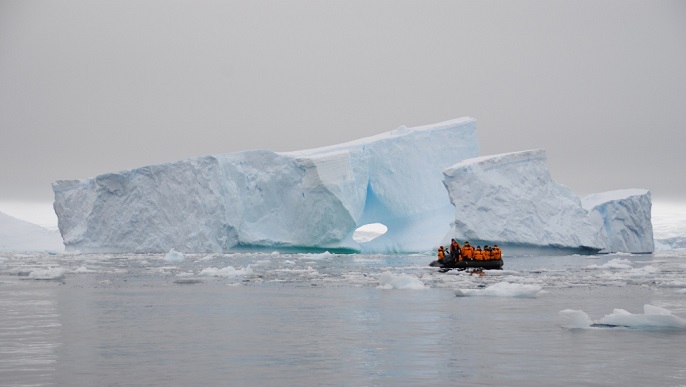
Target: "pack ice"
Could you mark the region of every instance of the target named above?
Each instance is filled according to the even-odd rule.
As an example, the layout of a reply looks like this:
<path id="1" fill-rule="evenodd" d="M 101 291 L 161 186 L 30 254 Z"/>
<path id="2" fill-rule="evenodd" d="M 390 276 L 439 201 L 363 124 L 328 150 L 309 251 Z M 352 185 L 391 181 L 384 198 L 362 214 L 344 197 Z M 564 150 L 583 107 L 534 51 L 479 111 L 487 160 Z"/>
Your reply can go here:
<path id="1" fill-rule="evenodd" d="M 61 180 L 53 183 L 55 212 L 66 249 L 87 252 L 165 252 L 171 249 L 186 252 L 214 252 L 257 248 L 315 248 L 373 252 L 418 251 L 427 249 L 448 232 L 453 210 L 441 181 L 443 169 L 459 161 L 480 155 L 474 118 L 462 118 L 431 125 L 411 128 L 403 127 L 379 135 L 329 147 L 286 153 L 260 150 L 209 156 L 106 174 L 84 180 Z M 357 226 L 376 222 L 386 224 L 389 232 L 368 243 L 358 244 L 351 237 Z"/>
<path id="2" fill-rule="evenodd" d="M 531 250 L 553 249 L 565 252 L 571 251 L 644 253 L 653 251 L 653 237 L 650 213 L 651 209 L 650 193 L 646 190 L 627 190 L 591 195 L 582 202 L 572 191 L 552 179 L 547 166 L 547 155 L 543 149 L 472 158 L 458 163 L 444 170 L 444 184 L 455 207 L 455 213 L 450 235 L 477 244 L 499 244 L 511 249 Z"/>

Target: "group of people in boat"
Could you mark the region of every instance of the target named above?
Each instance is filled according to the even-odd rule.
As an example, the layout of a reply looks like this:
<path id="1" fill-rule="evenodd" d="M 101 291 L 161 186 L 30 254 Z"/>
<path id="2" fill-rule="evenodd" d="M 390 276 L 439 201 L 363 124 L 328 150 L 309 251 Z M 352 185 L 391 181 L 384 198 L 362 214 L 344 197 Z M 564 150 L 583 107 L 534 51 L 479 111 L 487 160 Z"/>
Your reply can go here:
<path id="1" fill-rule="evenodd" d="M 455 262 L 471 260 L 483 261 L 490 260 L 497 260 L 502 259 L 502 251 L 496 243 L 492 248 L 485 244 L 483 250 L 480 245 L 475 248 L 466 240 L 462 246 L 454 239 L 451 239 L 451 243 L 448 250 L 441 245 L 438 250 L 438 262 L 441 263 L 448 261 Z"/>

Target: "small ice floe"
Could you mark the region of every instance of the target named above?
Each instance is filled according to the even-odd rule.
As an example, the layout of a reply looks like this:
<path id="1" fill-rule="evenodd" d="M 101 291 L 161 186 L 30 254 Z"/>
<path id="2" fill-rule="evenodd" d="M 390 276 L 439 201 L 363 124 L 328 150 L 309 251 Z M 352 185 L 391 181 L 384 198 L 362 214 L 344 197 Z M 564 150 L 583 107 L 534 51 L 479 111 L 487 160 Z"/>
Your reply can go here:
<path id="1" fill-rule="evenodd" d="M 209 261 L 215 258 L 215 256 L 214 254 L 210 254 L 210 255 L 205 256 L 194 261 L 195 262 L 202 262 Z"/>
<path id="2" fill-rule="evenodd" d="M 427 289 L 428 287 L 418 278 L 414 276 L 406 274 L 394 274 L 390 272 L 386 271 L 381 274 L 379 278 L 380 285 L 377 287 L 383 289 Z"/>
<path id="3" fill-rule="evenodd" d="M 213 267 L 206 268 L 202 270 L 199 274 L 200 276 L 213 277 L 228 277 L 246 275 L 252 275 L 253 271 L 249 264 L 248 266 L 243 269 L 237 269 L 232 266 L 228 266 L 220 269 Z"/>
<path id="4" fill-rule="evenodd" d="M 89 269 L 84 265 L 83 265 L 75 269 L 70 272 L 77 274 L 91 273 L 95 273 L 98 271 Z"/>
<path id="5" fill-rule="evenodd" d="M 183 253 L 177 251 L 172 248 L 169 252 L 165 255 L 164 260 L 168 262 L 181 262 L 183 261 L 185 257 Z"/>
<path id="6" fill-rule="evenodd" d="M 654 305 L 645 304 L 643 314 L 633 314 L 623 309 L 614 309 L 613 313 L 605 316 L 596 321 L 592 321 L 586 313 L 580 310 L 574 310 L 568 309 L 560 311 L 559 315 L 567 320 L 567 324 L 563 326 L 570 329 L 603 328 L 611 328 L 618 327 L 639 329 L 643 328 L 676 329 L 686 329 L 686 319 L 673 315 L 671 311 Z"/>
<path id="7" fill-rule="evenodd" d="M 54 268 L 50 267 L 46 269 L 39 269 L 33 270 L 29 273 L 28 278 L 38 280 L 62 280 L 67 270 L 63 268 Z"/>
<path id="8" fill-rule="evenodd" d="M 629 270 L 626 274 L 630 277 L 634 278 L 639 277 L 645 277 L 652 276 L 656 274 L 661 272 L 661 270 L 651 265 L 647 265 L 639 268 L 633 268 Z"/>
<path id="9" fill-rule="evenodd" d="M 534 284 L 521 284 L 505 282 L 499 282 L 482 289 L 456 289 L 455 292 L 456 296 L 460 297 L 467 296 L 483 296 L 506 297 L 529 298 L 535 298 L 538 294 L 542 292 L 542 286 Z"/>
<path id="10" fill-rule="evenodd" d="M 592 269 L 610 269 L 608 270 L 616 269 L 620 270 L 631 269 L 633 268 L 631 261 L 627 260 L 628 259 L 615 258 L 602 265 L 590 265 L 585 268 Z"/>

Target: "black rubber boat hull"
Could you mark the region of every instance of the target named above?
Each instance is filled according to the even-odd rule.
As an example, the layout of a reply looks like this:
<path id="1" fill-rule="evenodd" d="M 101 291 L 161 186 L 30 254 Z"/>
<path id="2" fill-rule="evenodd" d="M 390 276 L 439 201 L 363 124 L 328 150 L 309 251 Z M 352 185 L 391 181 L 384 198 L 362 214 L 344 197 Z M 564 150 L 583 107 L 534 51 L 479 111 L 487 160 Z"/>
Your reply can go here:
<path id="1" fill-rule="evenodd" d="M 458 269 L 475 268 L 479 268 L 487 270 L 501 270 L 504 264 L 502 259 L 495 260 L 466 260 L 455 262 L 449 264 L 439 263 L 437 260 L 430 263 L 430 266 L 434 267 L 438 267 L 446 269 Z"/>

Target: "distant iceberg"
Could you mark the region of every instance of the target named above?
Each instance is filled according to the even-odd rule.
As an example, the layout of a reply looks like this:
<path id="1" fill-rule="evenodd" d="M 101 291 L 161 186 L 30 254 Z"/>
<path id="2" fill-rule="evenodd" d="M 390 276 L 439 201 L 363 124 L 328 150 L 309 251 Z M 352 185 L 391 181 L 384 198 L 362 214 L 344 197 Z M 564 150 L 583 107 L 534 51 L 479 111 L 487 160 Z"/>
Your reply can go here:
<path id="1" fill-rule="evenodd" d="M 62 242 L 59 232 L 55 230 L 49 230 L 40 226 L 13 217 L 4 213 L 0 212 L 0 251 L 44 251 L 58 253 L 64 251 L 65 247 Z"/>

